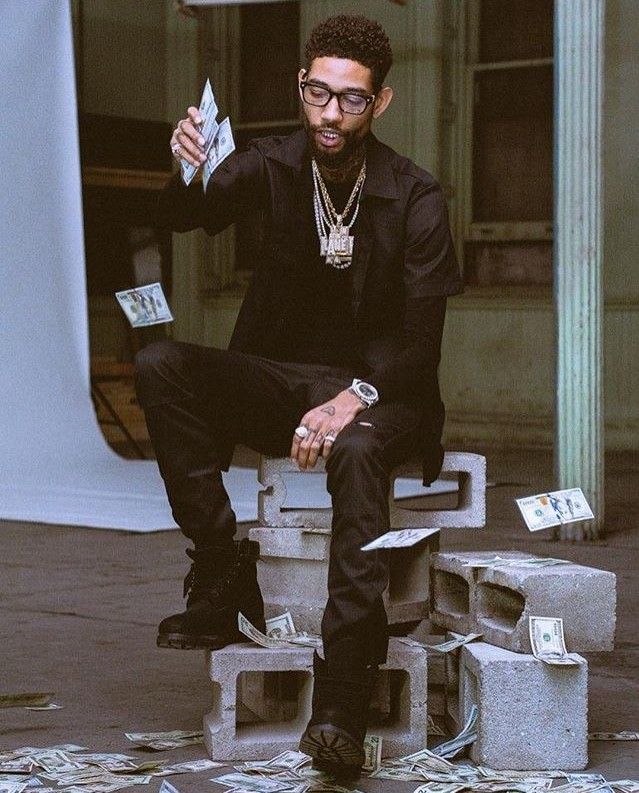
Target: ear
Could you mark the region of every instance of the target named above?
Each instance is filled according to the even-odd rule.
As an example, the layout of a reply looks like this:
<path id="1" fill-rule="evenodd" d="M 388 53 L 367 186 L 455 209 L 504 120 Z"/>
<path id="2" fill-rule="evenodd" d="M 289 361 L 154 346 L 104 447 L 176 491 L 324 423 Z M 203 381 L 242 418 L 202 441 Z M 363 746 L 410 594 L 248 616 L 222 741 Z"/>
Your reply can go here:
<path id="1" fill-rule="evenodd" d="M 393 89 L 389 86 L 383 86 L 378 93 L 373 104 L 373 118 L 377 119 L 382 115 L 392 100 L 393 94 Z"/>
<path id="2" fill-rule="evenodd" d="M 304 80 L 307 75 L 308 75 L 308 70 L 301 67 L 298 73 L 298 83 Z"/>

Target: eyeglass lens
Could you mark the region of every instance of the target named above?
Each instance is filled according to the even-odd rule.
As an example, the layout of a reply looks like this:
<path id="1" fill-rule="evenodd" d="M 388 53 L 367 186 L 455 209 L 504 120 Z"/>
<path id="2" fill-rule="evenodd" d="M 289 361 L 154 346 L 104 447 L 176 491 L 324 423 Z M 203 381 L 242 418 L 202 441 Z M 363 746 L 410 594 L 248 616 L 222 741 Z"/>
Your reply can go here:
<path id="1" fill-rule="evenodd" d="M 365 111 L 369 103 L 366 97 L 358 94 L 332 92 L 328 89 L 315 85 L 306 83 L 302 89 L 304 100 L 309 104 L 317 106 L 325 106 L 330 100 L 332 96 L 337 96 L 339 107 L 343 112 L 355 114 L 360 114 Z"/>

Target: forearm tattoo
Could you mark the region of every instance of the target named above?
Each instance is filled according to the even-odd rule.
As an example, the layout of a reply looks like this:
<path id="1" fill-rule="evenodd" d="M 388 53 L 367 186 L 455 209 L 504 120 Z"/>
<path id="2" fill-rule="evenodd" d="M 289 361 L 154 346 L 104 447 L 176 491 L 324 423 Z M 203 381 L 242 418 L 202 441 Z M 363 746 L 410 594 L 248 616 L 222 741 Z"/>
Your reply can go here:
<path id="1" fill-rule="evenodd" d="M 321 407 L 321 412 L 325 412 L 329 415 L 334 416 L 336 411 L 335 407 L 331 405 L 329 405 L 322 408 Z"/>

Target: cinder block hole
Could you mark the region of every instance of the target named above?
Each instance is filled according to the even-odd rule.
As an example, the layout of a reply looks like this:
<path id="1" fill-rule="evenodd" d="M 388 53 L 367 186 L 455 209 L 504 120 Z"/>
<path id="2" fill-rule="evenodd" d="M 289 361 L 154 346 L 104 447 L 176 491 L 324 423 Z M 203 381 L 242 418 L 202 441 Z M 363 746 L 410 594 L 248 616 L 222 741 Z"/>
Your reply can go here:
<path id="1" fill-rule="evenodd" d="M 469 586 L 466 580 L 457 574 L 442 570 L 432 570 L 433 578 L 433 607 L 440 612 L 457 616 L 463 616 L 469 614 Z"/>
<path id="2" fill-rule="evenodd" d="M 478 585 L 478 596 L 477 603 L 479 621 L 487 626 L 508 632 L 513 632 L 525 609 L 525 598 L 518 592 L 510 588 L 490 583 L 483 583 Z"/>
<path id="3" fill-rule="evenodd" d="M 282 477 L 286 490 L 286 496 L 281 510 L 326 511 L 331 509 L 331 500 L 326 488 L 326 475 L 324 471 L 303 471 L 282 473 Z"/>
<path id="4" fill-rule="evenodd" d="M 454 510 L 460 508 L 460 493 L 459 474 L 455 472 L 445 472 L 440 474 L 437 485 L 429 487 L 424 487 L 419 479 L 399 477 L 393 483 L 393 497 L 394 505 L 400 509 L 420 510 L 429 511 Z"/>
<path id="5" fill-rule="evenodd" d="M 376 684 L 373 692 L 369 714 L 369 728 L 398 726 L 405 721 L 410 701 L 410 676 L 405 670 L 379 670 L 377 677 Z"/>
<path id="6" fill-rule="evenodd" d="M 414 546 L 403 548 L 390 549 L 389 584 L 388 590 L 390 603 L 397 603 L 429 601 L 429 546 L 426 540 Z"/>
<path id="7" fill-rule="evenodd" d="M 241 673 L 237 678 L 236 719 L 237 727 L 267 723 L 271 724 L 295 721 L 299 717 L 300 705 L 300 697 L 310 683 L 310 673 L 295 671 L 285 671 L 263 672 L 251 671 Z"/>

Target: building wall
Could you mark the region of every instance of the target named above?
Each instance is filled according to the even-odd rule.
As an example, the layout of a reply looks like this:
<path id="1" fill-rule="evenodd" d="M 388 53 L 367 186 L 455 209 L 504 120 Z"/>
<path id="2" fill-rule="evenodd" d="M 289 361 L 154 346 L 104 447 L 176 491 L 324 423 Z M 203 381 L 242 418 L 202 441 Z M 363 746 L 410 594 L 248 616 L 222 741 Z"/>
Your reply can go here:
<path id="1" fill-rule="evenodd" d="M 447 435 L 449 443 L 552 444 L 554 404 L 554 306 L 549 289 L 475 288 L 449 302 L 441 372 L 442 385 L 448 409 Z M 606 442 L 609 448 L 636 448 L 639 435 L 638 367 L 635 362 L 639 339 L 639 234 L 638 229 L 639 173 L 635 131 L 639 125 L 639 62 L 635 43 L 639 35 L 639 4 L 631 0 L 608 0 L 606 14 L 604 157 L 605 203 L 604 207 L 605 349 Z M 391 34 L 397 59 L 389 78 L 396 92 L 392 108 L 376 127 L 380 137 L 438 176 L 442 159 L 441 66 L 443 40 L 442 3 L 448 0 L 410 0 L 404 7 L 385 0 L 369 0 L 365 13 L 380 20 Z M 173 305 L 176 321 L 172 330 L 174 337 L 223 347 L 228 343 L 240 301 L 239 295 L 228 294 L 206 299 L 200 277 L 203 259 L 211 255 L 211 248 L 198 233 L 176 237 Z M 148 117 L 180 117 L 180 109 L 197 100 L 201 88 L 197 65 L 197 43 L 192 21 L 177 17 L 169 0 L 165 0 L 163 22 L 156 16 L 154 33 L 147 34 L 150 42 L 165 34 L 168 43 L 162 53 L 167 80 L 165 98 L 149 99 Z M 344 0 L 302 0 L 302 40 L 315 21 L 335 11 L 361 10 L 361 3 Z M 119 97 L 109 108 L 140 107 L 139 86 L 123 84 L 117 71 L 119 90 L 137 92 L 138 99 Z M 134 12 L 125 0 L 85 0 L 89 6 L 128 7 L 118 19 L 125 20 Z M 104 86 L 103 96 L 112 97 L 116 87 Z M 219 8 L 220 20 L 233 11 Z M 141 57 L 139 46 L 129 63 Z M 99 79 L 109 81 L 108 68 Z M 105 28 L 113 31 L 113 20 Z"/>

